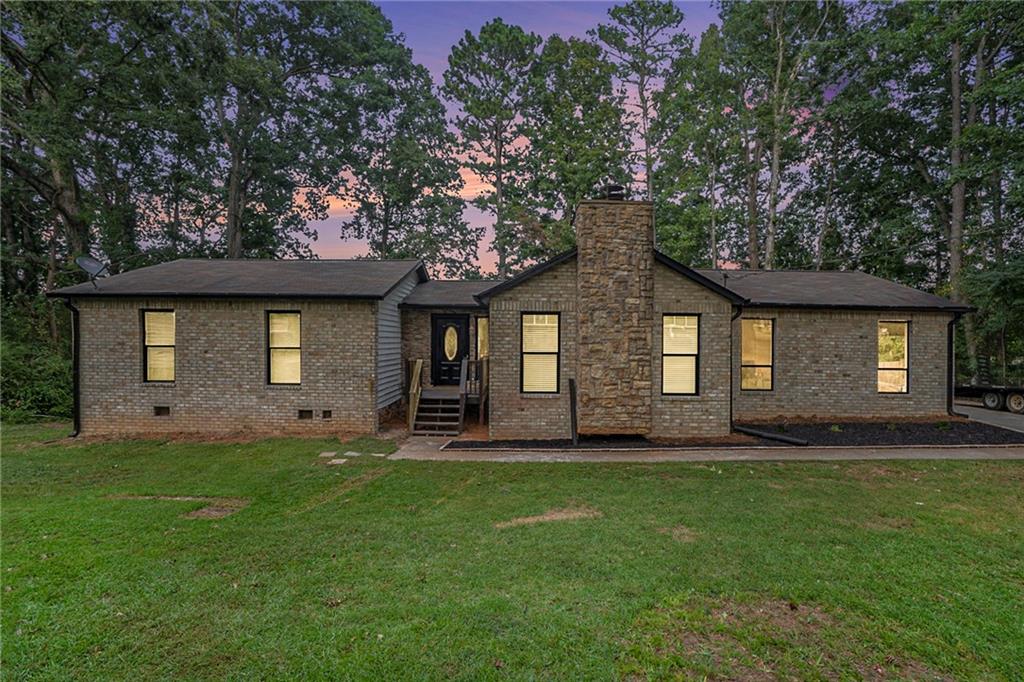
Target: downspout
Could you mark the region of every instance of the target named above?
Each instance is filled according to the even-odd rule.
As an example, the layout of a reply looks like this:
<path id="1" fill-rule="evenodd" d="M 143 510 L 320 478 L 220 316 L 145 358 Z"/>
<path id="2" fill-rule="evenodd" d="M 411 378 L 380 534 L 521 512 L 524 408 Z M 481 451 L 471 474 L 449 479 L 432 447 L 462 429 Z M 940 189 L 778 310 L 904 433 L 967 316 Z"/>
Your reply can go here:
<path id="1" fill-rule="evenodd" d="M 963 314 L 958 312 L 953 314 L 952 318 L 947 325 L 947 411 L 950 416 L 956 416 L 966 418 L 970 416 L 959 412 L 954 409 L 955 373 L 955 348 L 954 344 L 955 334 L 955 325 Z"/>
<path id="2" fill-rule="evenodd" d="M 743 311 L 742 306 L 737 304 L 730 320 L 730 332 L 729 336 L 730 340 L 729 355 L 730 377 L 730 389 L 729 420 L 730 432 L 734 431 L 734 422 L 733 418 L 735 385 L 734 360 L 734 338 L 735 334 L 734 325 L 735 321 L 740 317 Z"/>
<path id="3" fill-rule="evenodd" d="M 71 311 L 72 321 L 73 385 L 73 431 L 69 437 L 76 437 L 80 434 L 81 428 L 80 405 L 80 332 L 79 311 L 72 302 L 70 298 L 64 300 L 64 305 Z"/>

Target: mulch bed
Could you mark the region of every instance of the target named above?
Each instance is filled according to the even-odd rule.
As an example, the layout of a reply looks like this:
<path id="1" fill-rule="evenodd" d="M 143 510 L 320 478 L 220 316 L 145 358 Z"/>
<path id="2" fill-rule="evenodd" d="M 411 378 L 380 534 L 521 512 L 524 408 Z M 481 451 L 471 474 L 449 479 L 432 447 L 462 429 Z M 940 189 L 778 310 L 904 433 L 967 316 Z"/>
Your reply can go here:
<path id="1" fill-rule="evenodd" d="M 949 421 L 912 422 L 908 421 L 881 422 L 799 423 L 745 423 L 741 425 L 758 430 L 807 440 L 810 446 L 847 446 L 938 445 L 989 445 L 1024 444 L 1024 433 L 1001 428 L 977 422 L 953 420 Z"/>
<path id="2" fill-rule="evenodd" d="M 793 423 L 785 422 L 737 424 L 762 431 L 807 440 L 809 446 L 898 446 L 1001 445 L 1024 444 L 1024 433 L 1009 430 L 977 422 L 953 420 L 949 421 L 916 422 L 908 421 L 882 422 Z M 716 440 L 694 439 L 675 441 L 652 440 L 639 436 L 581 436 L 575 447 L 570 439 L 463 440 L 454 440 L 445 445 L 443 449 L 504 450 L 593 450 L 616 449 L 713 448 L 774 447 L 795 447 L 787 443 L 737 434 Z"/>

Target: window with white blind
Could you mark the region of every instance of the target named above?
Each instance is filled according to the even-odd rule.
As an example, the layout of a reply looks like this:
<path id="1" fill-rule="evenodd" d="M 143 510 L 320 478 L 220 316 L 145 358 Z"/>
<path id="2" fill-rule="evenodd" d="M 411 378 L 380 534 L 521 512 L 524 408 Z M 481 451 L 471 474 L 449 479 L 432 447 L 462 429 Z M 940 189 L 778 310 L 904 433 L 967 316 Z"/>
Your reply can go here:
<path id="1" fill-rule="evenodd" d="M 477 359 L 482 359 L 489 356 L 489 317 L 476 317 L 476 337 Z"/>
<path id="2" fill-rule="evenodd" d="M 521 317 L 521 393 L 559 393 L 559 353 L 560 317 L 558 313 L 523 313 Z"/>
<path id="3" fill-rule="evenodd" d="M 285 311 L 267 312 L 267 348 L 268 384 L 301 384 L 301 316 L 299 312 Z"/>
<path id="4" fill-rule="evenodd" d="M 879 393 L 907 393 L 909 389 L 908 364 L 909 352 L 909 323 L 905 321 L 879 321 L 878 326 L 878 344 L 877 389 Z"/>
<path id="5" fill-rule="evenodd" d="M 175 314 L 173 310 L 143 310 L 143 362 L 144 382 L 173 382 L 175 378 Z"/>
<path id="6" fill-rule="evenodd" d="M 747 318 L 741 320 L 741 390 L 759 390 L 770 391 L 773 387 L 773 319 L 761 319 Z"/>
<path id="7" fill-rule="evenodd" d="M 699 391 L 699 315 L 664 314 L 663 318 L 662 341 L 662 393 L 668 395 L 697 395 Z"/>

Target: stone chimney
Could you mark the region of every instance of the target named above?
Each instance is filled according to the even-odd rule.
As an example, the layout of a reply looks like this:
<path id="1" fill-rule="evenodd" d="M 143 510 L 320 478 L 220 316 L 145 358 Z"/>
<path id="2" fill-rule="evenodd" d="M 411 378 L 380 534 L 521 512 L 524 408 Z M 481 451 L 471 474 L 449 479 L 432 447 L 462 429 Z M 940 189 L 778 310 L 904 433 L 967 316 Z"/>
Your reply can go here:
<path id="1" fill-rule="evenodd" d="M 653 205 L 648 202 L 608 199 L 581 202 L 576 215 L 577 257 L 578 363 L 577 372 L 578 431 L 582 434 L 648 434 L 651 426 L 652 380 L 651 364 L 654 321 L 653 283 L 654 249 Z"/>

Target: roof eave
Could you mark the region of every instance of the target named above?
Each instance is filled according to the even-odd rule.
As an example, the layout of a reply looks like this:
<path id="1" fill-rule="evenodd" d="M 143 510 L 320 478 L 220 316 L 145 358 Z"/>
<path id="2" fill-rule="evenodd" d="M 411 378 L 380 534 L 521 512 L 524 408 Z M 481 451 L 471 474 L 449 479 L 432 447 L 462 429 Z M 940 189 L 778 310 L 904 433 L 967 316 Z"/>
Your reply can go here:
<path id="1" fill-rule="evenodd" d="M 399 304 L 399 309 L 426 310 L 450 309 L 469 310 L 486 310 L 487 306 L 480 303 L 421 303 L 412 303 L 404 302 Z"/>
<path id="2" fill-rule="evenodd" d="M 744 305 L 749 308 L 813 309 L 865 310 L 863 311 L 879 310 L 899 312 L 925 312 L 964 313 L 976 312 L 976 308 L 969 306 L 937 306 L 891 305 L 849 304 L 809 303 L 776 303 L 761 301 L 751 301 Z"/>
<path id="3" fill-rule="evenodd" d="M 528 280 L 554 267 L 570 260 L 576 256 L 578 250 L 574 248 L 545 261 L 532 266 L 515 276 L 496 285 L 474 295 L 474 298 L 484 304 L 495 295 L 511 289 Z"/>
<path id="4" fill-rule="evenodd" d="M 747 305 L 749 300 L 733 291 L 721 285 L 661 252 L 655 249 L 655 260 L 682 275 L 718 294 L 726 298 L 736 305 Z"/>
<path id="5" fill-rule="evenodd" d="M 132 299 L 147 298 L 177 298 L 200 299 L 291 299 L 298 300 L 307 299 L 330 300 L 359 300 L 372 301 L 384 299 L 383 295 L 348 295 L 297 293 L 208 293 L 186 292 L 136 292 L 128 293 L 95 291 L 97 292 L 63 292 L 57 290 L 46 293 L 46 297 L 53 298 L 73 299 L 82 298 L 128 298 Z"/>

